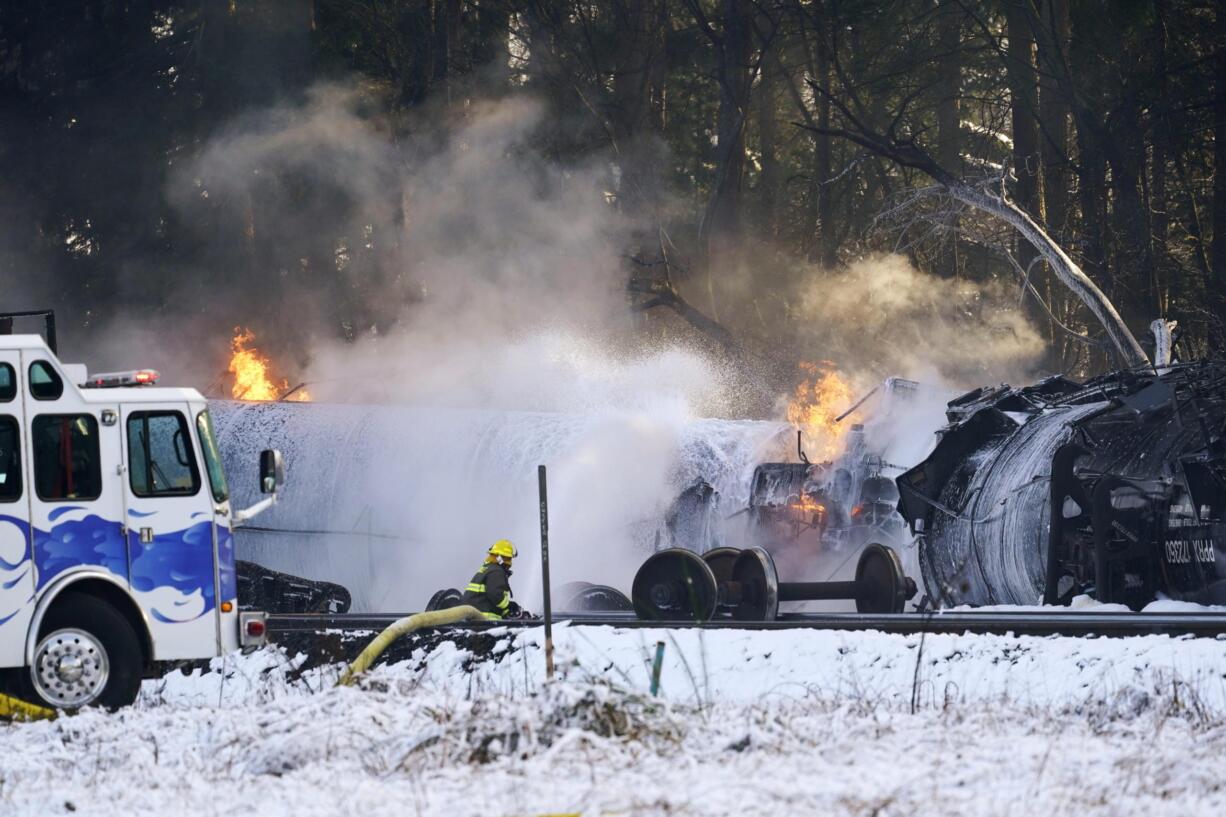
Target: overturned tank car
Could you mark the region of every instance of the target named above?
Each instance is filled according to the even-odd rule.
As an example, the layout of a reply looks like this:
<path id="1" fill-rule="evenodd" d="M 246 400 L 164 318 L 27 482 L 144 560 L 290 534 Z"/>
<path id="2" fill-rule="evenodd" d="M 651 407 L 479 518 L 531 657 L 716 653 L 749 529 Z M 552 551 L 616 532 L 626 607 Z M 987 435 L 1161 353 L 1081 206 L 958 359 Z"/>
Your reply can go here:
<path id="1" fill-rule="evenodd" d="M 1006 386 L 973 391 L 948 403 L 947 425 L 930 456 L 897 478 L 900 512 L 919 539 L 919 559 L 929 601 L 935 606 L 1011 604 L 1066 604 L 1079 594 L 1139 609 L 1159 596 L 1206 604 L 1226 604 L 1226 361 L 1201 361 L 1163 369 L 1125 370 L 1080 383 L 1058 376 L 1023 389 Z"/>

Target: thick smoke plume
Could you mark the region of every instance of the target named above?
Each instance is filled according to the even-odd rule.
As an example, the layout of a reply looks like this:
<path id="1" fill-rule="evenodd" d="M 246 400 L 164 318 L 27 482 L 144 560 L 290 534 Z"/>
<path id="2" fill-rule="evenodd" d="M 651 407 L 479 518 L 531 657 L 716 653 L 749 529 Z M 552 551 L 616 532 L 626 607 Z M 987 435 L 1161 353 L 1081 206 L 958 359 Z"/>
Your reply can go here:
<path id="1" fill-rule="evenodd" d="M 529 97 L 515 96 L 453 108 L 435 106 L 396 126 L 367 114 L 367 100 L 357 88 L 325 84 L 312 90 L 304 102 L 246 116 L 226 127 L 176 179 L 173 192 L 186 218 L 209 200 L 246 214 L 242 230 L 296 239 L 315 235 L 325 251 L 312 258 L 271 258 L 255 280 L 234 281 L 217 270 L 219 302 L 208 311 L 235 314 L 235 320 L 212 325 L 210 375 L 222 367 L 231 326 L 248 318 L 303 381 L 321 383 L 312 392 L 330 400 L 396 400 L 535 410 L 580 410 L 605 391 L 589 378 L 597 360 L 622 361 L 653 356 L 658 385 L 698 400 L 704 413 L 734 414 L 755 402 L 747 392 L 762 387 L 736 368 L 672 348 L 643 350 L 627 305 L 625 252 L 635 228 L 614 206 L 618 176 L 614 155 L 567 164 L 534 149 L 548 126 L 544 108 Z M 1044 343 L 1018 309 L 1016 294 L 996 285 L 926 276 L 897 255 L 874 255 L 835 271 L 806 271 L 792 301 L 792 329 L 765 340 L 778 360 L 828 360 L 863 387 L 894 373 L 957 388 L 1027 376 Z M 638 404 L 654 385 L 613 365 L 605 379 L 621 384 L 620 395 Z M 563 393 L 533 385 L 524 368 L 564 375 Z"/>
<path id="2" fill-rule="evenodd" d="M 223 367 L 232 325 L 251 322 L 320 402 L 404 406 L 371 413 L 330 408 L 326 422 L 293 426 L 313 438 L 292 440 L 301 470 L 285 502 L 268 520 L 273 527 L 350 531 L 316 550 L 282 548 L 292 560 L 274 566 L 370 586 L 357 592 L 369 604 L 409 609 L 441 586 L 463 584 L 491 539 L 510 535 L 529 557 L 518 584 L 533 593 L 536 529 L 534 466 L 543 461 L 552 471 L 557 578 L 613 582 L 625 588 L 672 501 L 697 476 L 718 484 L 728 514 L 742 506 L 754 463 L 783 455 L 775 425 L 694 426 L 697 416 L 747 417 L 746 406 L 763 404 L 762 386 L 740 366 L 678 345 L 646 346 L 636 337 L 625 293 L 625 248 L 633 228 L 612 205 L 617 179 L 609 161 L 560 162 L 533 149 L 547 123 L 532 99 L 509 98 L 452 109 L 435 107 L 395 139 L 388 123 L 366 116 L 362 94 L 352 88 L 324 85 L 305 99 L 231 123 L 175 178 L 174 193 L 185 218 L 222 207 L 247 239 L 283 236 L 294 247 L 309 235 L 315 246 L 306 257 L 288 257 L 271 250 L 251 281 L 219 269 L 208 317 L 174 325 L 174 337 L 196 330 L 212 332 L 196 348 L 216 348 L 219 357 L 189 375 L 203 386 Z M 1041 342 L 997 291 L 924 277 L 898 256 L 879 256 L 809 280 L 798 299 L 800 334 L 779 341 L 779 358 L 830 359 L 864 388 L 887 374 L 900 374 L 933 383 L 970 383 L 1023 369 Z M 354 530 L 379 535 L 378 558 L 350 558 Z M 923 448 L 936 423 L 926 411 L 922 425 L 906 424 Z M 319 575 L 322 563 L 342 569 L 363 564 L 356 575 Z"/>
<path id="3" fill-rule="evenodd" d="M 370 235 L 361 247 L 335 240 L 335 276 L 376 297 L 354 307 L 376 317 L 373 329 L 342 340 L 321 321 L 327 304 L 295 292 L 277 320 L 308 338 L 298 373 L 321 402 L 393 404 L 405 410 L 328 409 L 326 424 L 294 426 L 314 439 L 293 441 L 301 471 L 284 503 L 269 518 L 273 526 L 294 529 L 311 513 L 311 526 L 345 532 L 366 530 L 400 540 L 398 545 L 379 544 L 376 570 L 366 560 L 284 548 L 289 560 L 276 565 L 316 576 L 321 563 L 356 574 L 321 576 L 353 582 L 363 603 L 406 608 L 421 604 L 436 587 L 464 584 L 492 539 L 508 536 L 520 543 L 526 562 L 516 583 L 531 604 L 536 561 L 535 464 L 551 468 L 556 577 L 626 584 L 651 542 L 651 527 L 692 474 L 680 466 L 684 447 L 692 444 L 691 422 L 700 414 L 739 414 L 728 368 L 698 353 L 673 346 L 646 349 L 634 342 L 625 293 L 625 223 L 608 201 L 609 166 L 598 162 L 566 167 L 537 155 L 531 145 L 543 126 L 542 109 L 531 100 L 508 99 L 445 112 L 395 146 L 364 117 L 352 90 L 319 88 L 302 107 L 281 109 L 239 123 L 216 140 L 182 179 L 193 200 L 205 192 L 235 202 L 262 200 L 278 230 L 308 229 L 314 214 L 296 215 L 294 198 L 268 189 L 268 179 L 319 174 L 314 186 L 332 190 L 348 222 L 336 224 L 338 236 Z M 364 546 L 347 533 L 324 545 L 330 551 Z M 732 468 L 738 481 L 749 459 Z"/>
<path id="4" fill-rule="evenodd" d="M 1008 380 L 1020 381 L 1030 377 L 1045 343 L 1018 308 L 1016 292 L 993 284 L 941 278 L 920 272 L 900 255 L 873 255 L 832 273 L 812 275 L 800 291 L 797 308 L 803 317 L 800 342 L 838 364 L 863 383 L 894 374 L 955 389 Z"/>
<path id="5" fill-rule="evenodd" d="M 398 326 L 444 346 L 457 339 L 501 339 L 537 325 L 563 321 L 577 325 L 610 318 L 618 298 L 621 224 L 602 196 L 605 168 L 591 163 L 567 167 L 537 155 L 530 147 L 542 127 L 542 108 L 530 99 L 514 98 L 468 106 L 459 113 L 439 108 L 417 118 L 414 130 L 396 143 L 361 111 L 361 97 L 351 89 L 329 86 L 316 89 L 303 106 L 279 109 L 240 123 L 213 143 L 184 177 L 183 191 L 220 195 L 230 202 L 259 201 L 269 213 L 274 232 L 332 231 L 322 238 L 331 251 L 326 272 L 285 269 L 282 274 L 299 282 L 279 289 L 315 299 L 310 311 L 368 316 L 385 333 Z M 328 192 L 303 201 L 286 179 L 309 180 L 309 188 Z M 280 180 L 283 187 L 270 190 L 270 179 Z M 337 305 L 331 297 L 360 301 Z"/>
<path id="6" fill-rule="evenodd" d="M 344 338 L 320 319 L 333 292 L 301 279 L 268 293 L 279 324 L 306 338 L 297 373 L 321 400 L 344 402 L 403 402 L 489 409 L 572 411 L 643 407 L 664 397 L 688 400 L 708 413 L 735 412 L 724 367 L 674 346 L 644 349 L 635 339 L 625 291 L 627 223 L 609 203 L 610 165 L 602 160 L 566 165 L 532 149 L 547 123 L 537 102 L 523 96 L 470 104 L 458 112 L 440 107 L 416 118 L 409 134 L 396 143 L 362 112 L 362 97 L 352 88 L 326 86 L 315 89 L 302 106 L 280 108 L 243 120 L 224 131 L 182 175 L 180 187 L 191 199 L 208 193 L 232 202 L 262 201 L 275 231 L 298 233 L 317 228 L 317 213 L 304 213 L 294 188 L 269 190 L 269 179 L 310 178 L 313 188 L 333 191 L 333 277 L 344 294 L 361 301 L 352 310 L 377 318 L 365 331 Z"/>

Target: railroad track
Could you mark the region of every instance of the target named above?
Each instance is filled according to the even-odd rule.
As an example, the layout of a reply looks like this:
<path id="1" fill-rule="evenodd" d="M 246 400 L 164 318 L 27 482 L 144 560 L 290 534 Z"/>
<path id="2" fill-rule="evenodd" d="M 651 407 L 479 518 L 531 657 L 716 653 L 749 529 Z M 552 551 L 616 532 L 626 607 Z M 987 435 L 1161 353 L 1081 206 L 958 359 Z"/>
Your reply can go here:
<path id="1" fill-rule="evenodd" d="M 602 626 L 622 628 L 652 628 L 777 630 L 800 629 L 843 631 L 876 631 L 899 634 L 985 634 L 1031 636 L 1125 637 L 1156 634 L 1205 638 L 1226 638 L 1226 613 L 1108 613 L 1065 611 L 1011 611 L 1007 612 L 951 611 L 923 614 L 801 613 L 783 614 L 773 621 L 742 621 L 720 619 L 699 623 L 683 621 L 642 621 L 627 613 L 605 613 L 559 614 L 554 617 L 555 626 L 565 622 L 575 626 Z M 401 616 L 389 614 L 271 614 L 267 621 L 269 637 L 274 642 L 317 634 L 356 635 L 365 631 L 378 632 Z M 439 628 L 437 632 L 464 632 L 479 633 L 496 628 L 518 629 L 542 626 L 540 618 L 499 622 L 476 622 Z"/>

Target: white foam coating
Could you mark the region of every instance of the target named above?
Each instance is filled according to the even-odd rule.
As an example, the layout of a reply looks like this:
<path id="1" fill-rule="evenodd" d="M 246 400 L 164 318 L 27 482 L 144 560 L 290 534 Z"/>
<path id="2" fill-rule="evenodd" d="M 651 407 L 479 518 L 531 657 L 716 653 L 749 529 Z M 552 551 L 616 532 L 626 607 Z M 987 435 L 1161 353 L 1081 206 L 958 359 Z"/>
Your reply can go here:
<path id="1" fill-rule="evenodd" d="M 213 402 L 222 450 L 238 508 L 257 500 L 257 452 L 264 447 L 280 447 L 287 461 L 288 483 L 277 507 L 254 520 L 256 527 L 328 533 L 239 532 L 238 555 L 287 572 L 344 583 L 354 595 L 354 610 L 408 610 L 420 608 L 435 589 L 466 584 L 494 539 L 509 537 L 520 547 L 513 585 L 524 606 L 537 607 L 540 594 L 537 465 L 548 468 L 552 584 L 581 579 L 628 589 L 634 572 L 663 530 L 665 512 L 678 493 L 701 475 L 721 493 L 725 513 L 744 507 L 754 466 L 763 460 L 785 456 L 789 432 L 777 423 L 693 418 L 678 406 L 578 414 L 322 404 Z"/>

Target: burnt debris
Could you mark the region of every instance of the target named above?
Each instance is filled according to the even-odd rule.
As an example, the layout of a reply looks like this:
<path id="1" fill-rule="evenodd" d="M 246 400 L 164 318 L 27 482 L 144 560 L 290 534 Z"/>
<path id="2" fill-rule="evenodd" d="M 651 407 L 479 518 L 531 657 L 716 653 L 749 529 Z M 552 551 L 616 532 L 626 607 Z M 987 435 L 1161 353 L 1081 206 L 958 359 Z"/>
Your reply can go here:
<path id="1" fill-rule="evenodd" d="M 1080 594 L 1138 609 L 1160 596 L 1206 604 L 1226 602 L 1226 361 L 1203 361 L 1174 366 L 1161 374 L 1150 368 L 1119 371 L 1082 383 L 1055 376 L 1030 387 L 978 389 L 952 401 L 936 448 L 925 460 L 898 477 L 899 510 L 920 540 L 920 564 L 929 597 L 938 606 L 1009 604 L 1066 604 Z"/>
<path id="2" fill-rule="evenodd" d="M 261 610 L 273 613 L 323 613 L 336 614 L 348 612 L 352 600 L 348 589 L 339 584 L 321 580 L 316 580 L 277 571 L 249 561 L 238 560 L 236 573 L 239 605 L 240 610 Z"/>

